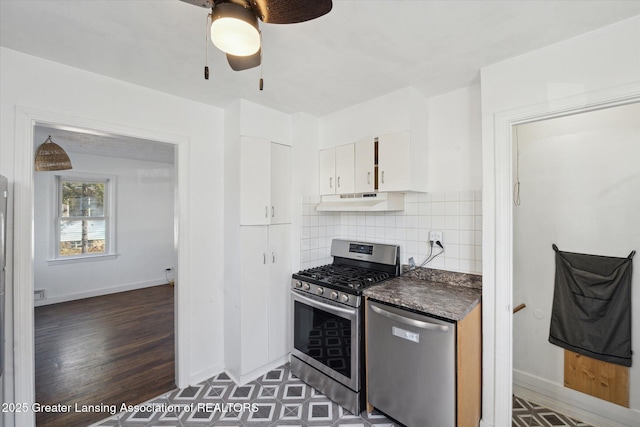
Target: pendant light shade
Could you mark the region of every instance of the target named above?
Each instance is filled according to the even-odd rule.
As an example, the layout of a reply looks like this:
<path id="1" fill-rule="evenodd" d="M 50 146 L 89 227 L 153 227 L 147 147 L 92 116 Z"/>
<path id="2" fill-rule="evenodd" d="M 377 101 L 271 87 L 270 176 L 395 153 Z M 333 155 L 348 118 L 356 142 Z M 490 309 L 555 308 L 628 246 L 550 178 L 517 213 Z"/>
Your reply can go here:
<path id="1" fill-rule="evenodd" d="M 212 13 L 211 38 L 212 42 L 221 50 L 226 53 L 237 56 L 247 56 L 256 53 L 260 47 L 260 36 L 257 19 L 252 10 L 235 3 L 220 3 L 214 7 Z"/>
<path id="2" fill-rule="evenodd" d="M 45 142 L 37 148 L 35 159 L 35 171 L 52 171 L 73 169 L 72 168 L 71 162 L 66 152 L 57 144 L 52 141 L 51 136 L 49 136 Z"/>

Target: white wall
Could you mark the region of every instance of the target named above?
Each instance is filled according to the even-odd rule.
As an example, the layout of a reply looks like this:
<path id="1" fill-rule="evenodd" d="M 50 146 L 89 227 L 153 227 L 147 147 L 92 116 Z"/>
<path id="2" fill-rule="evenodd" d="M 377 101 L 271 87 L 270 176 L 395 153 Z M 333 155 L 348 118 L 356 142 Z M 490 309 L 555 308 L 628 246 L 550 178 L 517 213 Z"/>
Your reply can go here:
<path id="1" fill-rule="evenodd" d="M 482 143 L 480 85 L 478 84 L 427 99 L 427 121 L 429 164 L 429 191 L 440 192 L 474 190 L 482 190 Z"/>
<path id="2" fill-rule="evenodd" d="M 511 422 L 511 345 L 512 219 L 512 156 L 510 124 L 586 108 L 640 95 L 640 16 L 481 69 L 483 152 L 483 400 L 483 426 L 506 425 Z M 637 419 L 638 415 L 628 410 L 628 420 Z"/>
<path id="3" fill-rule="evenodd" d="M 527 308 L 514 317 L 513 361 L 519 376 L 531 376 L 540 381 L 550 381 L 560 387 L 563 383 L 563 349 L 548 343 L 549 329 L 554 288 L 555 252 L 550 248 L 553 242 L 563 251 L 626 258 L 632 250 L 640 250 L 640 123 L 640 103 L 522 125 L 517 127 L 520 157 L 521 205 L 514 209 L 514 280 L 513 299 L 515 304 L 525 303 Z M 640 409 L 640 369 L 636 363 L 630 369 L 630 408 Z M 632 342 L 640 342 L 640 318 L 632 317 Z M 640 293 L 632 292 L 632 311 L 636 312 L 640 306 Z M 632 289 L 638 289 L 640 278 L 636 273 L 632 280 Z M 600 402 L 594 400 L 592 404 L 597 407 Z"/>
<path id="4" fill-rule="evenodd" d="M 224 349 L 223 342 L 223 208 L 220 202 L 223 197 L 223 111 L 219 109 L 13 51 L 1 47 L 0 76 L 0 170 L 23 196 L 32 191 L 32 182 L 22 169 L 16 169 L 15 162 L 23 158 L 29 139 L 16 139 L 16 135 L 24 135 L 29 131 L 16 128 L 18 113 L 22 111 L 37 111 L 39 116 L 66 118 L 70 121 L 96 124 L 97 128 L 131 136 L 167 142 L 175 142 L 180 146 L 178 156 L 180 236 L 182 250 L 179 254 L 177 293 L 179 346 L 178 351 L 179 385 L 200 381 L 222 370 Z M 29 287 L 29 257 L 22 259 L 9 259 L 8 283 L 10 287 Z M 15 207 L 13 196 L 10 201 L 12 212 L 10 227 L 20 218 L 19 230 L 23 233 L 32 214 L 28 209 L 29 201 L 23 198 Z M 27 299 L 13 308 L 14 288 L 8 293 L 9 319 L 17 318 L 21 322 L 28 322 L 33 303 Z M 8 348 L 15 347 L 19 351 L 28 351 L 33 336 L 8 335 Z M 16 249 L 21 255 L 28 250 L 28 240 L 21 236 L 11 244 L 14 236 L 9 235 L 9 254 Z M 7 382 L 13 381 L 13 359 L 8 359 Z M 30 358 L 24 353 L 20 363 L 28 369 Z M 12 400 L 13 396 L 5 393 L 6 398 Z M 14 324 L 13 328 L 19 329 L 21 324 Z"/>
<path id="5" fill-rule="evenodd" d="M 173 164 L 73 153 L 69 153 L 73 160 L 73 171 L 114 176 L 116 183 L 112 199 L 117 209 L 115 217 L 117 258 L 113 259 L 96 259 L 89 262 L 76 262 L 50 265 L 47 261 L 52 259 L 55 236 L 54 224 L 51 217 L 55 211 L 53 205 L 55 201 L 54 185 L 55 176 L 65 172 L 40 172 L 35 174 L 34 263 L 35 271 L 34 288 L 45 291 L 46 299 L 35 301 L 36 306 L 135 289 L 167 283 L 165 268 L 175 268 L 176 263 L 173 231 L 174 223 L 174 169 Z"/>

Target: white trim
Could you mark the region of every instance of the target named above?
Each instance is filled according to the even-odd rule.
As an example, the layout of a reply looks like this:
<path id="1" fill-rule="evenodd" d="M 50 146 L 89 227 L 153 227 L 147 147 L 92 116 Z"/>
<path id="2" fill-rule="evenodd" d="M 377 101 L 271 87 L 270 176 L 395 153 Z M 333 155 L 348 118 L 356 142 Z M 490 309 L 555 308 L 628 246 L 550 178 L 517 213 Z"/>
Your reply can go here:
<path id="1" fill-rule="evenodd" d="M 64 258 L 50 259 L 46 260 L 48 265 L 60 265 L 77 263 L 99 261 L 112 260 L 116 259 L 119 254 L 101 254 L 97 255 L 93 254 L 92 255 L 76 256 L 69 256 Z"/>
<path id="2" fill-rule="evenodd" d="M 189 191 L 188 179 L 189 169 L 189 137 L 144 129 L 139 129 L 20 106 L 15 106 L 14 166 L 15 172 L 14 199 L 14 278 L 13 282 L 14 296 L 14 343 L 14 401 L 31 405 L 35 402 L 34 331 L 34 211 L 34 149 L 33 138 L 34 126 L 38 124 L 61 124 L 97 131 L 174 144 L 177 156 L 174 166 L 177 170 L 175 188 L 174 242 L 178 255 L 178 267 L 176 271 L 176 296 L 175 333 L 176 382 L 179 387 L 188 382 L 188 305 L 188 246 L 186 237 L 190 230 L 188 221 L 180 221 L 181 216 L 186 217 L 188 211 Z M 15 425 L 26 426 L 35 426 L 35 414 L 30 412 L 15 414 Z M 178 287 L 179 282 L 186 284 Z"/>
<path id="3" fill-rule="evenodd" d="M 499 426 L 511 424 L 512 403 L 512 283 L 513 279 L 512 268 L 513 251 L 512 238 L 512 130 L 515 125 L 569 115 L 636 102 L 640 102 L 640 84 L 633 83 L 525 107 L 495 114 L 492 119 L 492 129 L 488 129 L 490 138 L 483 146 L 483 167 L 485 171 L 482 176 L 485 187 L 483 198 L 483 270 L 487 285 L 483 289 L 483 301 L 489 301 L 493 296 L 495 316 L 493 322 L 483 321 L 484 334 L 494 332 L 494 342 L 485 342 L 485 356 L 482 363 L 487 363 L 483 383 L 494 384 L 492 396 L 485 402 L 493 411 L 493 423 Z M 495 355 L 493 359 L 489 353 L 493 351 Z M 494 170 L 487 170 L 495 164 Z"/>
<path id="4" fill-rule="evenodd" d="M 167 284 L 166 278 L 158 278 L 153 280 L 131 283 L 104 288 L 64 295 L 44 298 L 45 299 L 36 300 L 34 305 L 37 307 L 42 306 L 71 301 L 88 298 L 116 293 L 142 289 Z"/>
<path id="5" fill-rule="evenodd" d="M 514 370 L 513 374 L 514 388 L 514 394 L 528 401 L 534 402 L 552 410 L 580 420 L 594 426 L 609 427 L 630 427 L 636 424 L 640 416 L 640 411 L 620 406 L 571 389 L 545 379 L 531 375 L 522 371 Z"/>

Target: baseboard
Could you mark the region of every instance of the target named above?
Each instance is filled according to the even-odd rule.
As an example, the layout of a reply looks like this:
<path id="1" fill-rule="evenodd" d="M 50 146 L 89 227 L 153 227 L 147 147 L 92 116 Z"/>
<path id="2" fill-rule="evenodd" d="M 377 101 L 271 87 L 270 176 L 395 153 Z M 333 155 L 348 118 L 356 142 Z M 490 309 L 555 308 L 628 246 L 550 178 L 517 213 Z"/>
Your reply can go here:
<path id="1" fill-rule="evenodd" d="M 242 386 L 264 375 L 270 371 L 288 362 L 289 362 L 289 354 L 288 354 L 278 359 L 263 366 L 238 377 L 226 370 L 225 371 L 228 376 L 238 385 Z"/>
<path id="2" fill-rule="evenodd" d="M 636 426 L 640 417 L 640 411 L 623 407 L 588 395 L 565 387 L 561 384 L 555 383 L 518 370 L 513 370 L 513 391 L 515 395 L 536 403 L 558 412 L 578 419 L 594 426 L 607 427 L 627 427 Z"/>
<path id="3" fill-rule="evenodd" d="M 198 384 L 223 372 L 224 372 L 224 363 L 219 363 L 204 370 L 202 370 L 189 376 L 189 384 L 194 385 Z"/>
<path id="4" fill-rule="evenodd" d="M 34 305 L 35 307 L 59 303 L 71 301 L 93 297 L 134 290 L 166 284 L 167 284 L 166 278 L 153 279 L 155 280 L 132 283 L 107 288 L 95 289 L 71 294 L 56 296 L 34 301 Z"/>
<path id="5" fill-rule="evenodd" d="M 479 427 L 494 427 L 494 424 L 492 423 L 490 423 L 482 419 L 480 421 Z"/>

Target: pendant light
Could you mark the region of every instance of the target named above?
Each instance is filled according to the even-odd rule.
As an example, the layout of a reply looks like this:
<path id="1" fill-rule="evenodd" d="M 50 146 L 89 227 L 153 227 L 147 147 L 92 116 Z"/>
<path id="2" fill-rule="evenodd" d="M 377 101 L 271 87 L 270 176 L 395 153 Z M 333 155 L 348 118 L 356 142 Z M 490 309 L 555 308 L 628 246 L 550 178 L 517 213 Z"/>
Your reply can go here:
<path id="1" fill-rule="evenodd" d="M 72 168 L 71 162 L 66 152 L 57 144 L 53 142 L 50 135 L 49 135 L 45 142 L 38 147 L 35 158 L 35 171 L 52 171 L 73 169 Z"/>
<path id="2" fill-rule="evenodd" d="M 231 55 L 240 56 L 248 56 L 256 53 L 260 47 L 260 36 L 257 19 L 252 9 L 235 3 L 220 3 L 215 5 L 212 11 L 211 40 L 220 50 Z"/>

